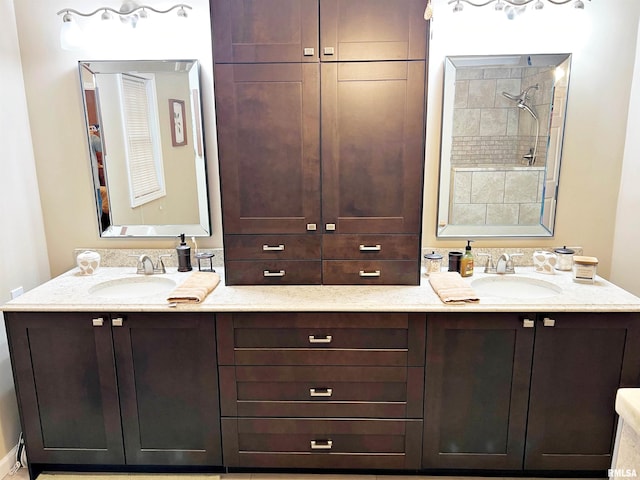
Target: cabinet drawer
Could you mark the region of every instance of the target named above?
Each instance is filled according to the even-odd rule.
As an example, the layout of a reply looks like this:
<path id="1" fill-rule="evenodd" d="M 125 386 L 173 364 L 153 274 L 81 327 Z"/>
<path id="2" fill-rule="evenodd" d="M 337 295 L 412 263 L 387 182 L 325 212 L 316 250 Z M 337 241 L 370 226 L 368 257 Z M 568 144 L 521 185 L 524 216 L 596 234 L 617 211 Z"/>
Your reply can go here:
<path id="1" fill-rule="evenodd" d="M 321 284 L 322 278 L 321 261 L 281 260 L 275 260 L 271 261 L 227 261 L 225 265 L 226 285 L 280 285 L 303 284 Z"/>
<path id="2" fill-rule="evenodd" d="M 347 285 L 351 284 L 374 285 L 419 285 L 420 265 L 418 259 L 409 261 L 379 260 L 333 260 L 323 261 L 323 283 L 329 285 Z"/>
<path id="3" fill-rule="evenodd" d="M 279 418 L 274 419 L 222 418 L 224 464 L 230 467 L 262 467 L 405 469 L 420 467 L 420 453 L 422 420 L 363 420 Z"/>
<path id="4" fill-rule="evenodd" d="M 321 237 L 317 235 L 225 235 L 225 244 L 224 255 L 227 260 L 272 260 L 276 259 L 305 260 L 320 259 L 322 254 L 321 249 Z"/>
<path id="5" fill-rule="evenodd" d="M 293 348 L 338 349 L 407 349 L 408 342 L 407 337 L 408 329 L 390 329 L 385 328 L 360 330 L 344 328 L 334 328 L 299 328 L 295 329 L 279 328 L 243 328 L 235 329 L 235 338 L 234 343 L 236 348 L 245 349 L 258 348 L 289 349 Z"/>
<path id="6" fill-rule="evenodd" d="M 417 260 L 420 256 L 420 249 L 419 236 L 415 235 L 357 235 L 324 235 L 323 242 L 323 258 L 333 260 L 346 259 L 369 260 Z"/>
<path id="7" fill-rule="evenodd" d="M 424 314 L 392 313 L 373 312 L 369 313 L 310 312 L 306 313 L 283 312 L 248 312 L 216 315 L 219 365 L 317 365 L 424 366 L 426 318 Z"/>
<path id="8" fill-rule="evenodd" d="M 220 367 L 220 382 L 223 387 L 222 416 L 267 417 L 313 417 L 390 418 L 417 418 L 422 416 L 422 403 L 424 371 L 423 367 L 337 367 L 333 366 L 320 368 L 298 366 L 282 367 L 257 366 L 253 367 L 228 367 Z"/>

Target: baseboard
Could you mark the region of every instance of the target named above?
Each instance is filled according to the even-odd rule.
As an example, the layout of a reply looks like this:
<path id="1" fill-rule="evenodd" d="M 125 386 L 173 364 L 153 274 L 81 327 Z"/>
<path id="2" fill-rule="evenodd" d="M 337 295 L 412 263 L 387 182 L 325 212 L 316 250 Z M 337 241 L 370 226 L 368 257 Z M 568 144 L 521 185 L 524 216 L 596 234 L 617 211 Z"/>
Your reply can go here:
<path id="1" fill-rule="evenodd" d="M 16 458 L 17 444 L 0 460 L 0 479 L 1 479 L 8 475 L 10 471 L 16 462 Z"/>

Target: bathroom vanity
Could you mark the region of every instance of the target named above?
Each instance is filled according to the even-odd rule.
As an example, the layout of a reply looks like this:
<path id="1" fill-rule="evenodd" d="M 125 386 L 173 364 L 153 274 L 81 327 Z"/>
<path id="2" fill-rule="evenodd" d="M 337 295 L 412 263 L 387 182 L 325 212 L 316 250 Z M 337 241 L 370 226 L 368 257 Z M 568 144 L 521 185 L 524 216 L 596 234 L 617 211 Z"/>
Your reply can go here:
<path id="1" fill-rule="evenodd" d="M 420 286 L 218 286 L 202 303 L 170 307 L 165 300 L 167 292 L 117 298 L 101 296 L 99 284 L 133 277 L 132 283 L 155 277 L 136 276 L 131 268 L 106 267 L 91 276 L 79 276 L 75 268 L 3 306 L 20 411 L 32 477 L 45 470 L 176 471 L 243 469 L 339 469 L 396 471 L 509 473 L 602 474 L 611 464 L 616 418 L 615 399 L 618 388 L 640 386 L 640 299 L 598 277 L 594 285 L 575 284 L 569 271 L 546 277 L 521 267 L 515 277 L 547 280 L 562 292 L 534 299 L 481 296 L 480 304 L 446 305 L 439 300 L 423 274 Z M 178 284 L 190 275 L 172 269 L 164 276 Z M 478 272 L 469 281 L 486 276 Z"/>

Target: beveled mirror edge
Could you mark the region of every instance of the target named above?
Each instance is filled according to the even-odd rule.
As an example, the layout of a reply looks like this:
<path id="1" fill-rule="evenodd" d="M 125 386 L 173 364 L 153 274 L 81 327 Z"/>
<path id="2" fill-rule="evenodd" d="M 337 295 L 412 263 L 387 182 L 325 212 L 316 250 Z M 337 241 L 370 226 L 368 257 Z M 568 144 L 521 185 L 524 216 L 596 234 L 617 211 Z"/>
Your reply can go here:
<path id="1" fill-rule="evenodd" d="M 446 56 L 444 60 L 441 126 L 440 158 L 438 173 L 438 202 L 436 212 L 435 238 L 533 238 L 554 237 L 556 219 L 555 212 L 557 208 L 559 177 L 566 120 L 566 106 L 568 99 L 572 57 L 572 53 L 554 53 L 552 54 L 491 55 L 466 55 Z M 452 118 L 447 121 L 449 117 L 453 117 L 453 108 L 447 108 L 447 101 L 452 106 L 456 87 L 447 89 L 447 79 L 458 66 L 495 66 L 499 65 L 514 66 L 530 66 L 534 67 L 548 65 L 551 60 L 555 66 L 564 65 L 566 70 L 566 90 L 562 98 L 564 102 L 561 126 L 557 141 L 558 147 L 556 163 L 554 205 L 552 214 L 546 227 L 542 222 L 542 213 L 540 225 L 465 225 L 443 224 L 441 212 L 443 208 L 449 208 L 451 189 L 451 176 L 448 171 L 444 173 L 443 155 L 451 151 L 451 143 L 453 124 Z M 547 144 L 549 138 L 547 133 Z"/>
<path id="2" fill-rule="evenodd" d="M 169 66 L 174 65 L 188 73 L 190 86 L 197 89 L 190 100 L 197 103 L 190 121 L 200 143 L 198 155 L 202 158 L 201 166 L 197 168 L 203 173 L 197 176 L 198 215 L 200 220 L 199 224 L 135 225 L 110 225 L 105 229 L 101 228 L 102 223 L 101 218 L 102 214 L 96 194 L 96 217 L 99 236 L 106 239 L 141 237 L 146 238 L 175 237 L 183 233 L 187 236 L 204 237 L 212 235 L 212 228 L 209 201 L 209 187 L 206 157 L 206 150 L 202 110 L 202 92 L 201 85 L 200 64 L 197 59 L 164 59 L 160 60 L 78 60 L 78 70 L 84 122 L 87 131 L 90 125 L 87 102 L 83 84 L 83 68 L 98 65 L 104 67 L 109 66 L 113 69 L 111 73 L 121 72 L 123 68 L 115 69 L 119 65 L 127 65 L 143 63 Z M 89 162 L 93 164 L 91 157 L 91 140 L 86 133 Z M 100 185 L 96 184 L 97 174 L 93 174 L 92 184 L 96 192 Z M 99 105 L 97 116 L 101 118 Z M 95 168 L 91 165 L 92 173 Z M 97 70 L 91 73 L 100 73 Z"/>

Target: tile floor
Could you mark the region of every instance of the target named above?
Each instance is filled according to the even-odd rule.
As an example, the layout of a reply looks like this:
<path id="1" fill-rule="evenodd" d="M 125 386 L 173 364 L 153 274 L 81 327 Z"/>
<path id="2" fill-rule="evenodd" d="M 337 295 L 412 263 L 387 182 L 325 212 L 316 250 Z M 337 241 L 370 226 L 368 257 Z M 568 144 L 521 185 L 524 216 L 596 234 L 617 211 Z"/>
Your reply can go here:
<path id="1" fill-rule="evenodd" d="M 472 477 L 397 475 L 346 475 L 334 474 L 330 475 L 312 474 L 291 474 L 235 473 L 230 474 L 219 474 L 220 480 L 493 480 L 486 477 Z M 131 480 L 185 480 L 185 477 L 190 476 L 196 479 L 197 475 L 184 475 L 168 474 L 164 475 L 130 474 Z M 79 474 L 57 474 L 60 480 L 72 480 L 74 476 L 79 480 L 109 480 L 110 474 Z M 23 468 L 12 476 L 7 475 L 3 480 L 28 480 L 28 471 Z M 512 478 L 502 477 L 495 480 L 535 480 L 530 478 Z M 214 480 L 216 475 L 207 474 L 207 480 Z M 544 480 L 555 480 L 546 477 Z"/>

